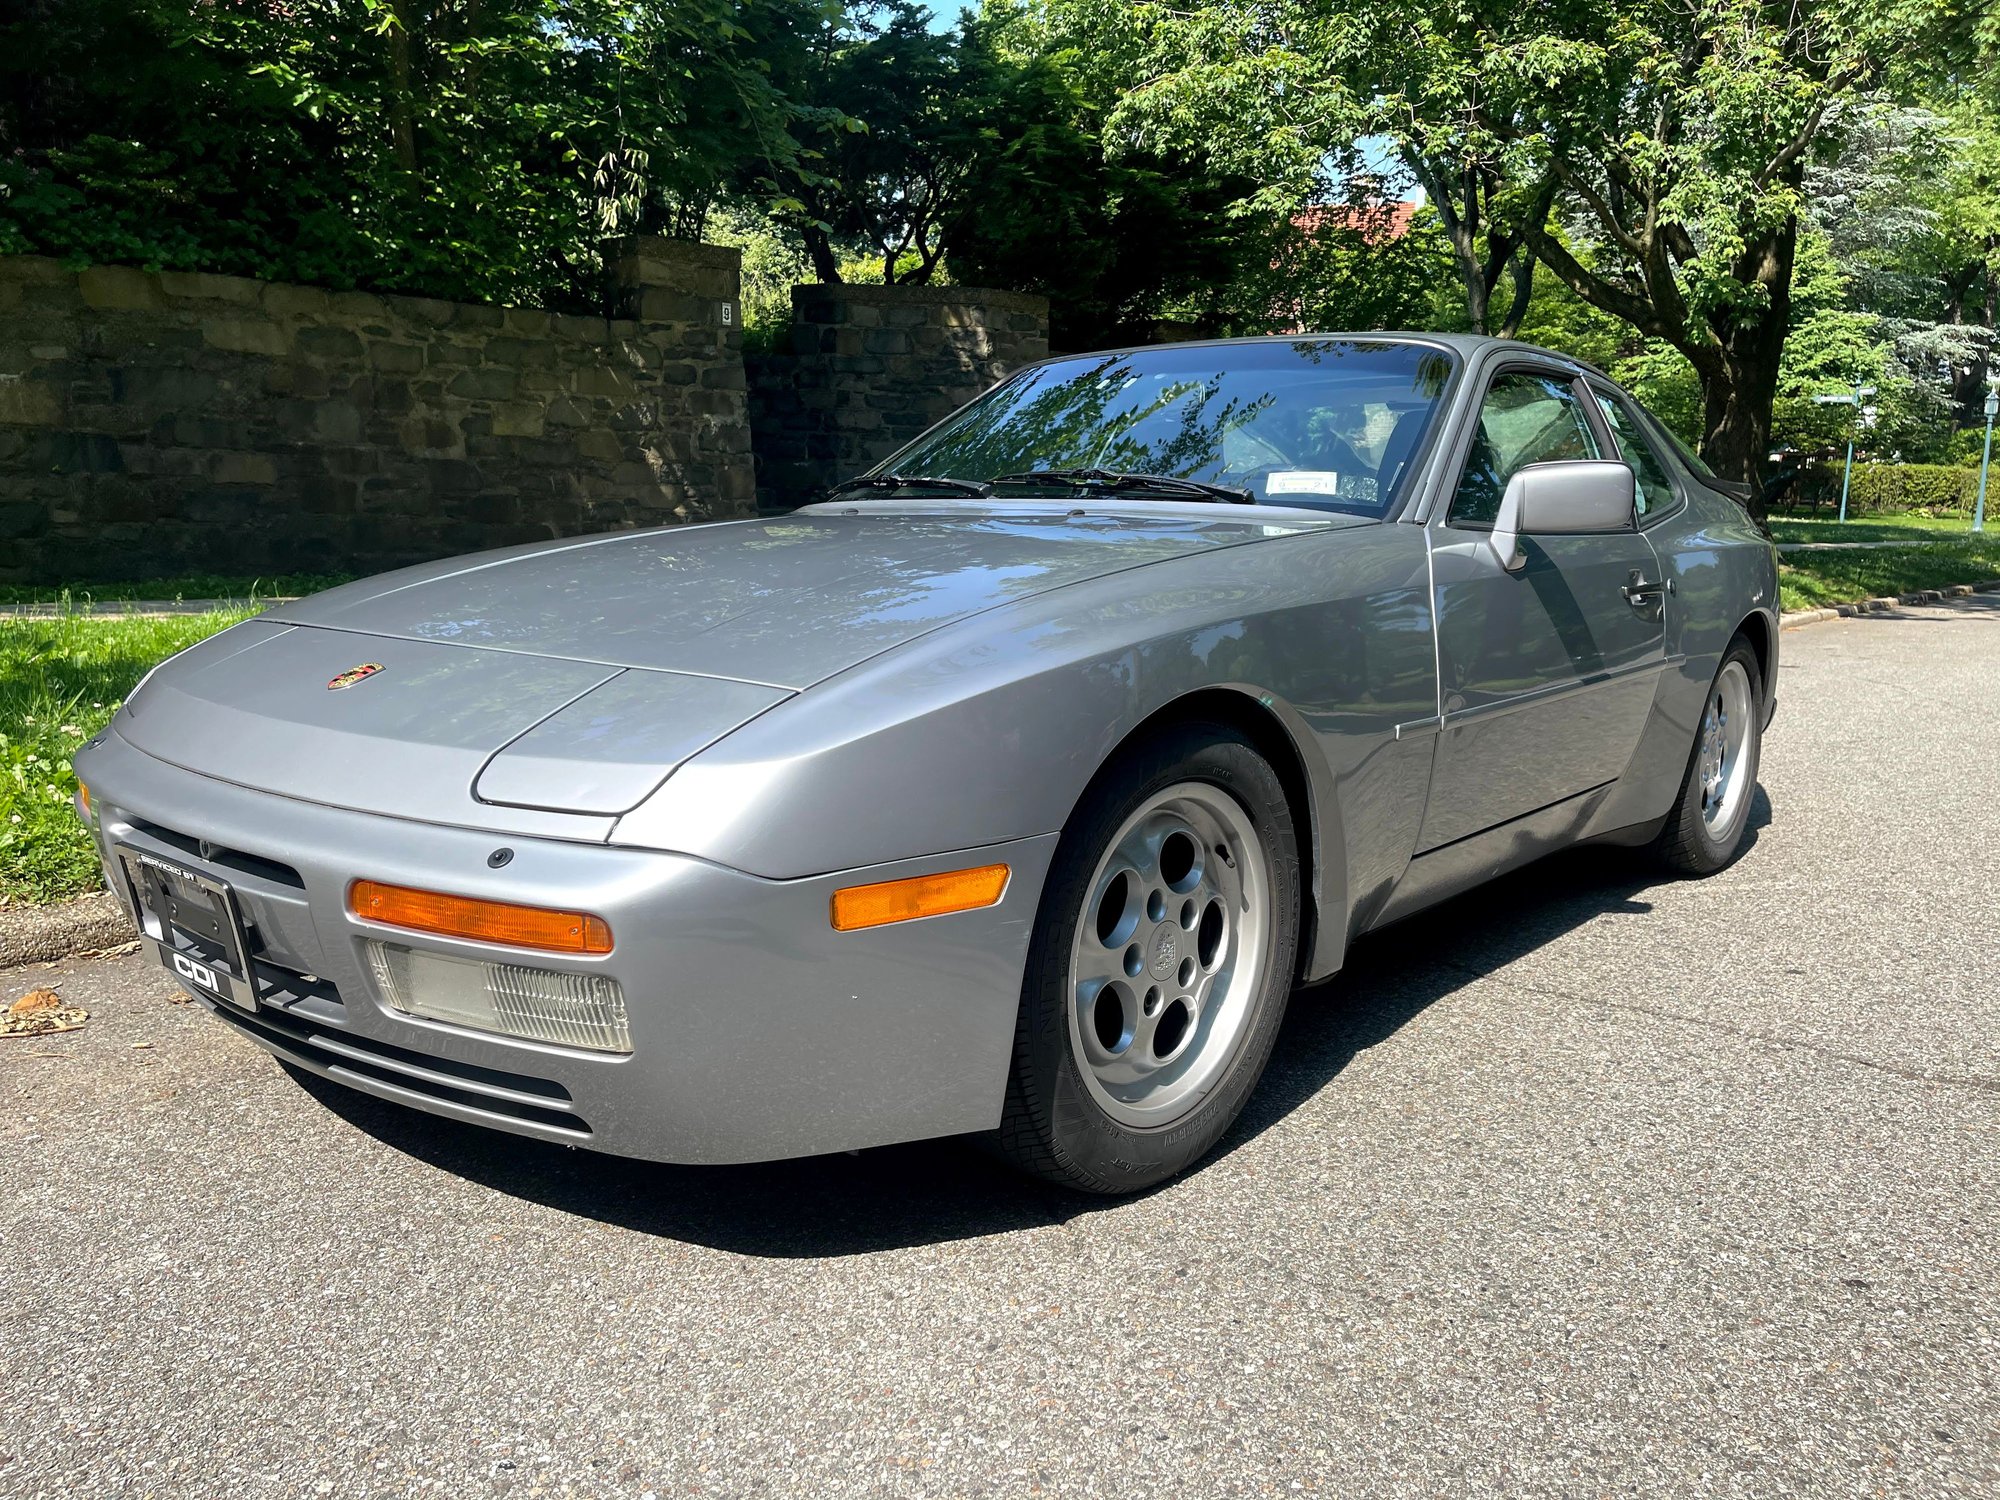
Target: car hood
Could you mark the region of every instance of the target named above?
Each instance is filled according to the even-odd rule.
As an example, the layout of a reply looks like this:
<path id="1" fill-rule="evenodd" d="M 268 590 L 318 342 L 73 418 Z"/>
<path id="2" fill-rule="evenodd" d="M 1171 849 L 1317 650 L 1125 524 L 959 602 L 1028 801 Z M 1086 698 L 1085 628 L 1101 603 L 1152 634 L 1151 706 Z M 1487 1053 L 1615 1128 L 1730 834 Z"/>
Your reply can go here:
<path id="1" fill-rule="evenodd" d="M 191 770 L 266 791 L 360 810 L 501 831 L 600 838 L 688 757 L 828 675 L 966 615 L 1110 572 L 1320 524 L 1314 520 L 1026 513 L 936 514 L 913 512 L 802 513 L 781 519 L 632 534 L 516 550 L 402 571 L 287 605 L 209 639 L 166 665 L 120 713 L 119 732 L 141 750 Z"/>
<path id="2" fill-rule="evenodd" d="M 697 673 L 797 690 L 933 629 L 995 606 L 1128 568 L 1347 519 L 1209 506 L 1066 511 L 1060 507 L 959 502 L 815 507 L 778 518 L 602 536 L 481 555 L 388 574 L 280 607 L 266 619 L 374 635 L 651 670 Z"/>

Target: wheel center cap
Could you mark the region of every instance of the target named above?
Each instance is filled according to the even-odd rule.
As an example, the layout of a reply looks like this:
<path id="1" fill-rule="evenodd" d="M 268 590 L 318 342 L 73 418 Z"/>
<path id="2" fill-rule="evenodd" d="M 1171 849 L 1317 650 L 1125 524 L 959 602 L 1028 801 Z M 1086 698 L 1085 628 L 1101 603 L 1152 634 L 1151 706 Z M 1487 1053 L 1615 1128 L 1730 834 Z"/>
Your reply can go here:
<path id="1" fill-rule="evenodd" d="M 1164 978 L 1175 970 L 1179 957 L 1177 929 L 1170 922 L 1157 928 L 1151 942 L 1151 951 L 1148 964 L 1150 971 L 1155 977 Z"/>

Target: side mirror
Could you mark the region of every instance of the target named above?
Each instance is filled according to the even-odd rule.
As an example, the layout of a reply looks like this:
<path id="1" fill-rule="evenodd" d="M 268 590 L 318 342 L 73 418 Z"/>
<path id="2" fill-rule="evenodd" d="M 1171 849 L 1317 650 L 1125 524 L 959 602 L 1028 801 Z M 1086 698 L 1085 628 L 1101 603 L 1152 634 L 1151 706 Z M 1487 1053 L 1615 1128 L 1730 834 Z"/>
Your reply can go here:
<path id="1" fill-rule="evenodd" d="M 1605 533 L 1631 530 L 1635 525 L 1635 481 L 1632 469 L 1618 460 L 1574 460 L 1531 465 L 1518 470 L 1508 482 L 1490 537 L 1491 548 L 1504 569 L 1515 572 L 1526 563 L 1518 545 L 1520 536 Z"/>

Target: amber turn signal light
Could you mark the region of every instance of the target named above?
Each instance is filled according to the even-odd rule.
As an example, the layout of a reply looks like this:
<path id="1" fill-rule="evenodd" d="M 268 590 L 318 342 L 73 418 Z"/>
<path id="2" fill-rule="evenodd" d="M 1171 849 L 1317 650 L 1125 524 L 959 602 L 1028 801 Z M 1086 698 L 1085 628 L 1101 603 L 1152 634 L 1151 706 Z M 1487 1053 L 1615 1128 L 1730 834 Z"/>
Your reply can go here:
<path id="1" fill-rule="evenodd" d="M 975 868 L 835 890 L 831 899 L 831 925 L 838 931 L 851 931 L 926 917 L 993 906 L 1000 901 L 1010 879 L 1010 868 L 1002 863 Z"/>
<path id="2" fill-rule="evenodd" d="M 86 818 L 92 815 L 92 808 L 90 792 L 88 786 L 79 780 L 77 784 L 81 809 Z"/>
<path id="3" fill-rule="evenodd" d="M 352 914 L 365 920 L 404 929 L 484 943 L 562 953 L 601 954 L 611 952 L 614 943 L 607 922 L 595 915 L 517 905 L 413 889 L 360 879 L 349 886 L 348 905 Z"/>

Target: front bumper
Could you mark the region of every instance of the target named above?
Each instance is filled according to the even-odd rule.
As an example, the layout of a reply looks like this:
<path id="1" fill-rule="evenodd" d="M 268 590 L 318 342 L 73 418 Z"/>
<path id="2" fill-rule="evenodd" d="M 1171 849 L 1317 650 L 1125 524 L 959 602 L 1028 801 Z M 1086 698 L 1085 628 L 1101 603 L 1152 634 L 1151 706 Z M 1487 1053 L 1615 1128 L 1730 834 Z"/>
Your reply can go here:
<path id="1" fill-rule="evenodd" d="M 104 844 L 124 843 L 228 882 L 243 908 L 264 1005 L 253 1014 L 217 1008 L 228 1024 L 288 1061 L 361 1090 L 452 1118 L 620 1155 L 683 1163 L 741 1162 L 807 1155 L 994 1128 L 1000 1118 L 1026 953 L 1055 835 L 788 881 L 771 881 L 678 855 L 465 830 L 337 809 L 255 791 L 176 768 L 140 752 L 109 730 L 77 758 Z M 500 1037 L 393 1012 L 371 980 L 363 947 L 370 936 L 449 953 L 614 976 L 624 988 L 634 1051 L 619 1056 Z M 616 944 L 604 957 L 545 956 L 381 928 L 348 914 L 344 893 L 356 877 L 602 915 Z M 998 906 L 856 932 L 832 931 L 828 903 L 837 887 L 995 862 L 1010 864 L 1014 875 Z M 504 844 L 514 857 L 496 870 L 487 857 Z"/>

